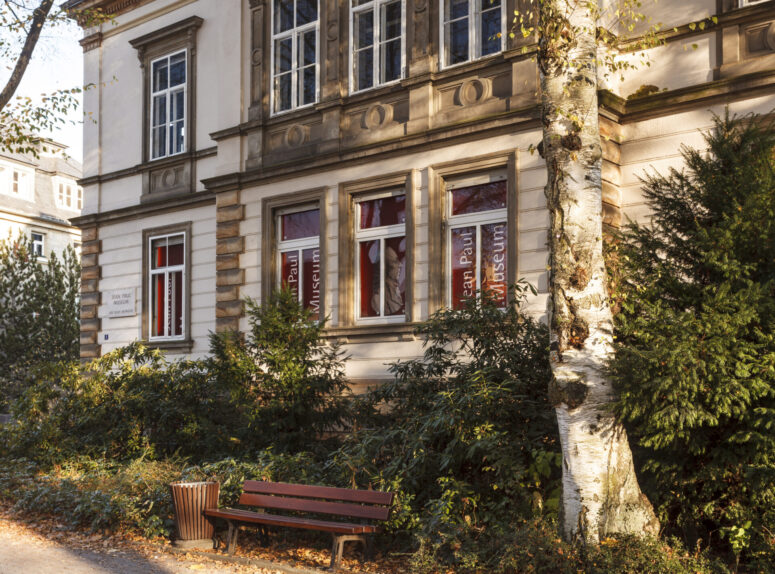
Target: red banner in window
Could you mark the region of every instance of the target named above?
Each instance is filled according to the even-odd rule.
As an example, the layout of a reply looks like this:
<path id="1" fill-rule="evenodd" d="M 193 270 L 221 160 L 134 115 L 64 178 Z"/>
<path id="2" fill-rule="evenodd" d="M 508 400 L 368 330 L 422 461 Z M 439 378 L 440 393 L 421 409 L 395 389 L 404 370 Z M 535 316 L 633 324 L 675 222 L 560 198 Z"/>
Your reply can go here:
<path id="1" fill-rule="evenodd" d="M 290 288 L 298 299 L 299 287 L 300 269 L 299 252 L 295 250 L 281 253 L 281 284 L 283 288 Z"/>

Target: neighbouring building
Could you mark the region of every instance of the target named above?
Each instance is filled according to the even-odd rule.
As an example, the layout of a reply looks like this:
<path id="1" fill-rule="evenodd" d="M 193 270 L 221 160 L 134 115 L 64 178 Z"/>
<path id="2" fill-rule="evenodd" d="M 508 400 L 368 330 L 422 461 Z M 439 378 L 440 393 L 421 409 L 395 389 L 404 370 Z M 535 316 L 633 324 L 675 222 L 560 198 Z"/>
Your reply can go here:
<path id="1" fill-rule="evenodd" d="M 45 261 L 53 251 L 59 255 L 69 245 L 79 251 L 81 240 L 81 230 L 69 221 L 80 215 L 83 204 L 83 189 L 77 182 L 82 176 L 80 163 L 65 155 L 66 146 L 47 139 L 39 139 L 34 144 L 37 155 L 30 153 L 23 154 L 0 152 L 0 239 L 15 239 L 21 234 L 32 240 L 34 250 L 40 261 Z"/>
<path id="2" fill-rule="evenodd" d="M 507 34 L 514 10 L 530 3 L 521 0 L 69 0 L 70 10 L 101 6 L 115 20 L 84 30 L 85 81 L 99 87 L 85 94 L 85 109 L 98 121 L 85 124 L 84 212 L 76 221 L 83 231 L 82 356 L 87 359 L 138 339 L 180 355 L 205 355 L 210 331 L 247 328 L 241 301 L 248 296 L 261 300 L 281 284 L 291 285 L 305 305 L 329 319 L 328 336 L 342 340 L 351 356 L 346 372 L 355 386 L 387 378 L 386 362 L 421 354 L 412 326 L 440 307 L 453 305 L 483 286 L 505 294 L 506 284 L 523 277 L 539 288 L 528 308 L 539 316 L 547 311 L 547 211 L 544 193 L 546 166 L 533 148 L 541 139 L 535 40 Z M 604 140 L 604 219 L 608 226 L 645 215 L 639 178 L 650 169 L 664 171 L 680 162 L 680 145 L 703 145 L 700 130 L 711 126 L 711 112 L 768 113 L 775 109 L 775 0 L 662 0 L 652 8 L 654 21 L 662 21 L 666 42 L 651 51 L 651 66 L 607 81 L 599 109 Z"/>

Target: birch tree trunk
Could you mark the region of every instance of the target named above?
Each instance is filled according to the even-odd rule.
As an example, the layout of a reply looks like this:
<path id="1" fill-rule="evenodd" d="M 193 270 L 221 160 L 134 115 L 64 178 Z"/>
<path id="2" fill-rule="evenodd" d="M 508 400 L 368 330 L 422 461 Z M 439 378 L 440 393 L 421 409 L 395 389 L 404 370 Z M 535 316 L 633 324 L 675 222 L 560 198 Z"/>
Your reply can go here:
<path id="1" fill-rule="evenodd" d="M 565 538 L 595 543 L 612 533 L 656 534 L 660 525 L 649 502 L 639 489 L 625 430 L 615 422 L 607 408 L 615 395 L 602 370 L 612 351 L 612 317 L 609 305 L 602 248 L 602 151 L 598 124 L 596 23 L 597 19 L 597 0 L 541 0 L 539 54 L 542 96 L 543 141 L 541 151 L 549 171 L 546 195 L 551 215 L 551 364 L 553 375 L 549 396 L 556 410 L 563 454 L 562 525 Z"/>

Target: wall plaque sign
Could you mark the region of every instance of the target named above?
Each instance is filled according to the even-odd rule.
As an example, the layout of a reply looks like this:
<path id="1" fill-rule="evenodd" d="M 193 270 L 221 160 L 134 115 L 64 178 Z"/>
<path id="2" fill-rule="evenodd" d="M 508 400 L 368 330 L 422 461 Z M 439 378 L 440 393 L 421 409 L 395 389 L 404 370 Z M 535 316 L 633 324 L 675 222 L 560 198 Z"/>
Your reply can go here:
<path id="1" fill-rule="evenodd" d="M 128 317 L 137 315 L 136 306 L 136 297 L 135 288 L 127 288 L 107 291 L 103 294 L 105 298 L 104 302 L 107 306 L 107 317 Z"/>

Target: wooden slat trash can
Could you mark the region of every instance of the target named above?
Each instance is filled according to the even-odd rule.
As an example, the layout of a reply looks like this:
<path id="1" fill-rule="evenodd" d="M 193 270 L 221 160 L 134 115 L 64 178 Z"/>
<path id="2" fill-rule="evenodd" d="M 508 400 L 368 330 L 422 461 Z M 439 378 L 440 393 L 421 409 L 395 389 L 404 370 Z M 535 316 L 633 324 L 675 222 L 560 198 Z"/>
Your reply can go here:
<path id="1" fill-rule="evenodd" d="M 219 489 L 220 485 L 218 482 L 178 482 L 170 484 L 174 510 L 177 533 L 177 539 L 173 541 L 173 545 L 183 548 L 213 548 L 214 542 L 214 523 L 204 515 L 204 510 L 218 508 Z"/>

